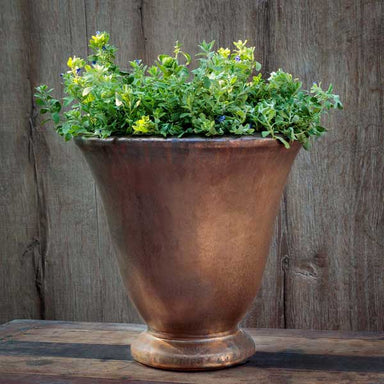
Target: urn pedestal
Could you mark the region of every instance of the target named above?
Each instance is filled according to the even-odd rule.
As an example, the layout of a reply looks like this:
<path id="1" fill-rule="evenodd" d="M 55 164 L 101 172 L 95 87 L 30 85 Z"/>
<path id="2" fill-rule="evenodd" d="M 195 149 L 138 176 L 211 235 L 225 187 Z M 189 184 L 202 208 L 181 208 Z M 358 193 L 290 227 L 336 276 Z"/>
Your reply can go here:
<path id="1" fill-rule="evenodd" d="M 76 143 L 82 151 L 92 171 L 102 198 L 122 277 L 128 294 L 149 328 L 132 343 L 131 350 L 132 356 L 141 363 L 159 368 L 177 370 L 199 370 L 221 368 L 243 362 L 255 352 L 254 342 L 238 325 L 253 301 L 259 288 L 270 244 L 274 222 L 283 188 L 292 164 L 301 146 L 296 142 L 287 150 L 276 140 L 254 136 L 235 138 L 184 138 L 172 139 L 132 137 L 100 139 L 78 137 Z"/>

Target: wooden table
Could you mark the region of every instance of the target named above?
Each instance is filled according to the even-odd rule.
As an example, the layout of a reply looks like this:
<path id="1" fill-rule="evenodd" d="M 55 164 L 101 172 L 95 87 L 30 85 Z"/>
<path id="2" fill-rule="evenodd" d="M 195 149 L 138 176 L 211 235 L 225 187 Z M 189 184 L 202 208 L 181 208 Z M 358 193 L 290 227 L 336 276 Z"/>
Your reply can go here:
<path id="1" fill-rule="evenodd" d="M 52 321 L 16 320 L 0 326 L 0 384 L 102 384 L 141 384 L 192 383 L 207 384 L 248 383 L 267 384 L 358 383 L 384 384 L 384 333 L 346 333 L 327 331 L 282 330 L 272 329 L 249 329 L 256 343 L 258 352 L 244 365 L 224 370 L 188 373 L 163 371 L 146 367 L 135 362 L 131 359 L 129 344 L 144 328 L 140 325 L 129 324 L 83 323 Z"/>

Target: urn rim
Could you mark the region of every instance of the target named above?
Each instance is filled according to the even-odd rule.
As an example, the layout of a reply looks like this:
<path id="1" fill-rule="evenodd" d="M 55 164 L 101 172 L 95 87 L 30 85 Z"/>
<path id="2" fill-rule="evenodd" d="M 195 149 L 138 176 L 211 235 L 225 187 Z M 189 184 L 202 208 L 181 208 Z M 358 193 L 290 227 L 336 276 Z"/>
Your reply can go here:
<path id="1" fill-rule="evenodd" d="M 157 136 L 111 136 L 107 138 L 89 137 L 81 135 L 74 138 L 75 143 L 79 146 L 94 145 L 100 145 L 104 146 L 116 144 L 144 144 L 160 146 L 189 146 L 191 145 L 199 147 L 267 147 L 285 150 L 284 145 L 276 139 L 268 137 L 263 137 L 259 134 L 254 135 L 236 136 L 224 136 L 204 137 L 200 136 L 172 137 L 165 138 Z M 290 147 L 288 150 L 301 146 L 301 145 L 298 141 L 290 142 Z"/>

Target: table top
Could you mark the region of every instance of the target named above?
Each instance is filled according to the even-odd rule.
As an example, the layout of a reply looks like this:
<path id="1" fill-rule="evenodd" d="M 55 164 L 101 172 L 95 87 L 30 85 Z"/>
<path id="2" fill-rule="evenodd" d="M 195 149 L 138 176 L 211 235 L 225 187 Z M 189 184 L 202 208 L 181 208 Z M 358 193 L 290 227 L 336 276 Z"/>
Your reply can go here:
<path id="1" fill-rule="evenodd" d="M 218 383 L 222 384 L 235 383 L 279 384 L 290 383 L 306 384 L 321 383 L 357 383 L 384 384 L 384 333 L 320 331 L 273 329 L 247 329 L 256 342 L 257 352 L 248 362 L 240 366 L 214 371 L 189 373 L 164 371 L 147 367 L 135 362 L 130 355 L 130 342 L 145 328 L 141 325 L 131 324 L 92 323 L 26 320 L 16 320 L 0 326 L 0 384 L 147 384 L 192 383 L 207 384 Z"/>

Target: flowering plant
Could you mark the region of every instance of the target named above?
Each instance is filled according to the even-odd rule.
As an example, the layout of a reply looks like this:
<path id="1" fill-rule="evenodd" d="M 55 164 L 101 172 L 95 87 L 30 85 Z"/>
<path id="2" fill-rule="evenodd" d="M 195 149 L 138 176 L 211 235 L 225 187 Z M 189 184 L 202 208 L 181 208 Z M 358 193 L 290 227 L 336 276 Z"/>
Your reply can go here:
<path id="1" fill-rule="evenodd" d="M 268 136 L 280 141 L 288 148 L 289 142 L 297 140 L 308 149 L 310 136 L 320 136 L 327 130 L 320 123 L 321 114 L 333 108 L 343 108 L 338 95 L 333 94 L 331 85 L 325 91 L 315 82 L 309 91 L 302 90 L 302 82 L 281 70 L 271 73 L 268 79 L 263 79 L 260 73 L 256 75 L 262 66 L 254 58 L 254 47 L 249 47 L 242 41 L 235 42 L 233 51 L 222 48 L 213 51 L 214 42 L 200 44 L 199 65 L 194 69 L 190 70 L 191 56 L 182 50 L 177 42 L 172 56 L 161 54 L 152 66 L 148 67 L 139 60 L 130 61 L 130 70 L 122 70 L 114 63 L 116 48 L 109 44 L 109 35 L 105 32 L 98 32 L 91 39 L 89 45 L 93 52 L 87 61 L 75 56 L 68 59 L 69 70 L 62 74 L 65 96 L 61 102 L 52 96 L 53 90 L 44 85 L 37 86 L 35 98 L 42 114 L 49 113 L 55 125 L 57 132 L 68 140 L 77 135 L 101 137 L 135 135 L 159 135 L 164 137 L 190 135 L 216 136 L 223 135 L 251 135 L 259 131 L 264 138 Z"/>

